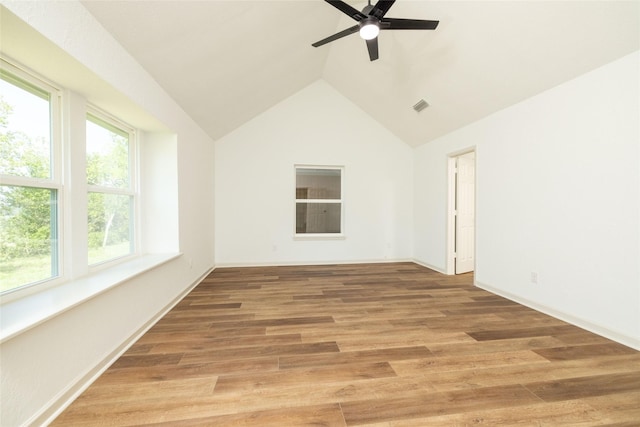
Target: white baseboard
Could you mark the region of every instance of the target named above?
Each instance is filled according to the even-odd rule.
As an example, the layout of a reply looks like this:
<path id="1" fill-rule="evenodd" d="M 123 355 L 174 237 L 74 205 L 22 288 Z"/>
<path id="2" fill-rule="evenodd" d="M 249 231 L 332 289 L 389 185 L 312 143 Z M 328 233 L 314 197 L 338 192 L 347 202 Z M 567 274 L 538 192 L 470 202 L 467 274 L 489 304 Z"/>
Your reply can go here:
<path id="1" fill-rule="evenodd" d="M 433 270 L 442 274 L 447 274 L 445 270 L 440 268 L 421 261 L 416 259 L 412 259 L 411 261 L 426 268 Z"/>
<path id="2" fill-rule="evenodd" d="M 592 323 L 588 321 L 557 310 L 496 288 L 481 282 L 475 281 L 475 285 L 480 288 L 508 299 L 533 309 L 579 327 L 586 330 L 601 336 L 612 340 L 640 351 L 640 340 Z"/>
<path id="3" fill-rule="evenodd" d="M 320 266 L 323 265 L 338 265 L 361 264 L 399 263 L 404 262 L 414 262 L 414 260 L 410 258 L 400 258 L 396 259 L 377 259 L 373 260 L 369 259 L 361 260 L 340 260 L 318 261 L 293 261 L 254 263 L 245 263 L 241 262 L 235 263 L 216 263 L 216 268 L 254 267 L 267 267 L 290 266 L 303 266 L 307 265 L 311 266 L 316 265 Z"/>
<path id="4" fill-rule="evenodd" d="M 64 389 L 46 405 L 41 411 L 30 418 L 25 424 L 25 426 L 47 426 L 69 406 L 78 397 L 123 354 L 142 336 L 190 292 L 206 277 L 216 268 L 212 267 L 198 278 L 160 311 L 113 351 L 88 372 L 81 376 Z"/>

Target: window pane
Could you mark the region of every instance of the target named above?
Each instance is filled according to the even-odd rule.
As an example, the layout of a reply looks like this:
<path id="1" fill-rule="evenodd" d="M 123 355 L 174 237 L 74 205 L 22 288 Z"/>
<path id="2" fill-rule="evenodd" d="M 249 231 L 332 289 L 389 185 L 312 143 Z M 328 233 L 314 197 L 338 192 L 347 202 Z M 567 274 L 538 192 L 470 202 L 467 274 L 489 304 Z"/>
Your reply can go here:
<path id="1" fill-rule="evenodd" d="M 3 71 L 0 76 L 0 174 L 37 178 L 51 178 L 51 134 L 50 111 L 50 95 L 43 91 Z"/>
<path id="2" fill-rule="evenodd" d="M 89 115 L 87 122 L 87 176 L 88 184 L 116 188 L 129 188 L 130 183 L 129 172 L 129 141 L 128 134 L 94 117 Z"/>
<path id="3" fill-rule="evenodd" d="M 57 247 L 57 191 L 49 189 L 1 185 L 0 193 L 0 291 L 5 291 L 25 285 L 58 276 Z"/>
<path id="4" fill-rule="evenodd" d="M 88 241 L 89 250 L 88 254 L 89 264 L 94 264 L 130 254 L 132 252 L 131 223 L 132 197 L 127 195 L 120 195 L 95 192 L 90 192 L 88 196 Z"/>
<path id="5" fill-rule="evenodd" d="M 332 199 L 339 200 L 341 197 L 341 170 L 337 169 L 316 169 L 296 168 L 296 199 Z"/>
<path id="6" fill-rule="evenodd" d="M 341 233 L 341 203 L 299 203 L 296 203 L 296 233 Z"/>

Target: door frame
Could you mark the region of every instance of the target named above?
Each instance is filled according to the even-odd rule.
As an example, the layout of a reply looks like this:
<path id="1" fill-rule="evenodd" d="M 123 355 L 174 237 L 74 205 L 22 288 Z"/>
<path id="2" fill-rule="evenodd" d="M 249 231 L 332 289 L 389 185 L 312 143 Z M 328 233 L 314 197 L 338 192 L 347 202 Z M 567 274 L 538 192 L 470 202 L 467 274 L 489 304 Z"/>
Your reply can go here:
<path id="1" fill-rule="evenodd" d="M 455 215 L 456 193 L 456 161 L 457 157 L 473 152 L 475 153 L 475 158 L 476 170 L 474 178 L 474 193 L 477 193 L 477 157 L 477 153 L 476 146 L 471 146 L 448 154 L 447 161 L 447 184 L 448 188 L 447 193 L 447 210 L 446 214 L 447 222 L 446 264 L 446 275 L 455 275 Z M 475 244 L 477 233 L 477 222 L 476 215 L 474 215 L 474 263 L 476 258 L 476 251 L 477 245 Z M 474 203 L 477 207 L 477 198 L 474 196 Z"/>

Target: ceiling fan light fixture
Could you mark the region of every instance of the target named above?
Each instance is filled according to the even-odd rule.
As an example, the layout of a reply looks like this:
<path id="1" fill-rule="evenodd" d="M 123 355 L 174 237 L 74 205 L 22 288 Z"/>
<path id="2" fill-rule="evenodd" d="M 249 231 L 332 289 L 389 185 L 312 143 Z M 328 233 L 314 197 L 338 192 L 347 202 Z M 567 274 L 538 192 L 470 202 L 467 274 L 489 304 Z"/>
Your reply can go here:
<path id="1" fill-rule="evenodd" d="M 362 20 L 360 24 L 360 28 L 359 33 L 362 39 L 367 40 L 371 40 L 377 37 L 379 33 L 380 29 L 377 21 L 373 18 L 367 18 Z"/>
<path id="2" fill-rule="evenodd" d="M 374 61 L 379 58 L 378 37 L 380 30 L 434 30 L 438 25 L 439 21 L 415 19 L 393 18 L 384 17 L 396 0 L 377 0 L 375 5 L 371 5 L 371 0 L 367 0 L 367 5 L 360 11 L 342 0 L 324 0 L 329 4 L 337 9 L 358 23 L 312 44 L 313 47 L 319 47 L 352 34 L 359 32 L 361 38 L 365 39 L 370 61 Z"/>

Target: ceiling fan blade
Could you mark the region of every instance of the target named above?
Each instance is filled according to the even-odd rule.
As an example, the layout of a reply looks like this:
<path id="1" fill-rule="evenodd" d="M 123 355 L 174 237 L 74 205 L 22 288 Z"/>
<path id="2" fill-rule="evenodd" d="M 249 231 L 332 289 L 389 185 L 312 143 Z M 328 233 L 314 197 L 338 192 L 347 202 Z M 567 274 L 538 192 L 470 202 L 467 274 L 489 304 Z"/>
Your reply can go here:
<path id="1" fill-rule="evenodd" d="M 379 58 L 378 45 L 378 39 L 377 37 L 366 41 L 367 46 L 369 54 L 370 60 L 371 61 L 377 60 Z"/>
<path id="2" fill-rule="evenodd" d="M 423 20 L 409 19 L 387 18 L 383 18 L 380 22 L 380 29 L 383 30 L 433 30 L 439 25 L 439 21 Z"/>
<path id="3" fill-rule="evenodd" d="M 339 0 L 325 0 L 325 1 L 341 11 L 352 18 L 357 21 L 360 21 L 368 16 L 349 5 Z"/>
<path id="4" fill-rule="evenodd" d="M 374 7 L 370 13 L 370 16 L 373 16 L 379 19 L 380 19 L 387 13 L 390 8 L 395 2 L 395 0 L 379 0 Z"/>
<path id="5" fill-rule="evenodd" d="M 312 44 L 312 46 L 317 47 L 318 47 L 341 38 L 357 32 L 359 31 L 359 27 L 360 26 L 356 25 L 354 26 L 349 28 L 328 37 Z"/>

